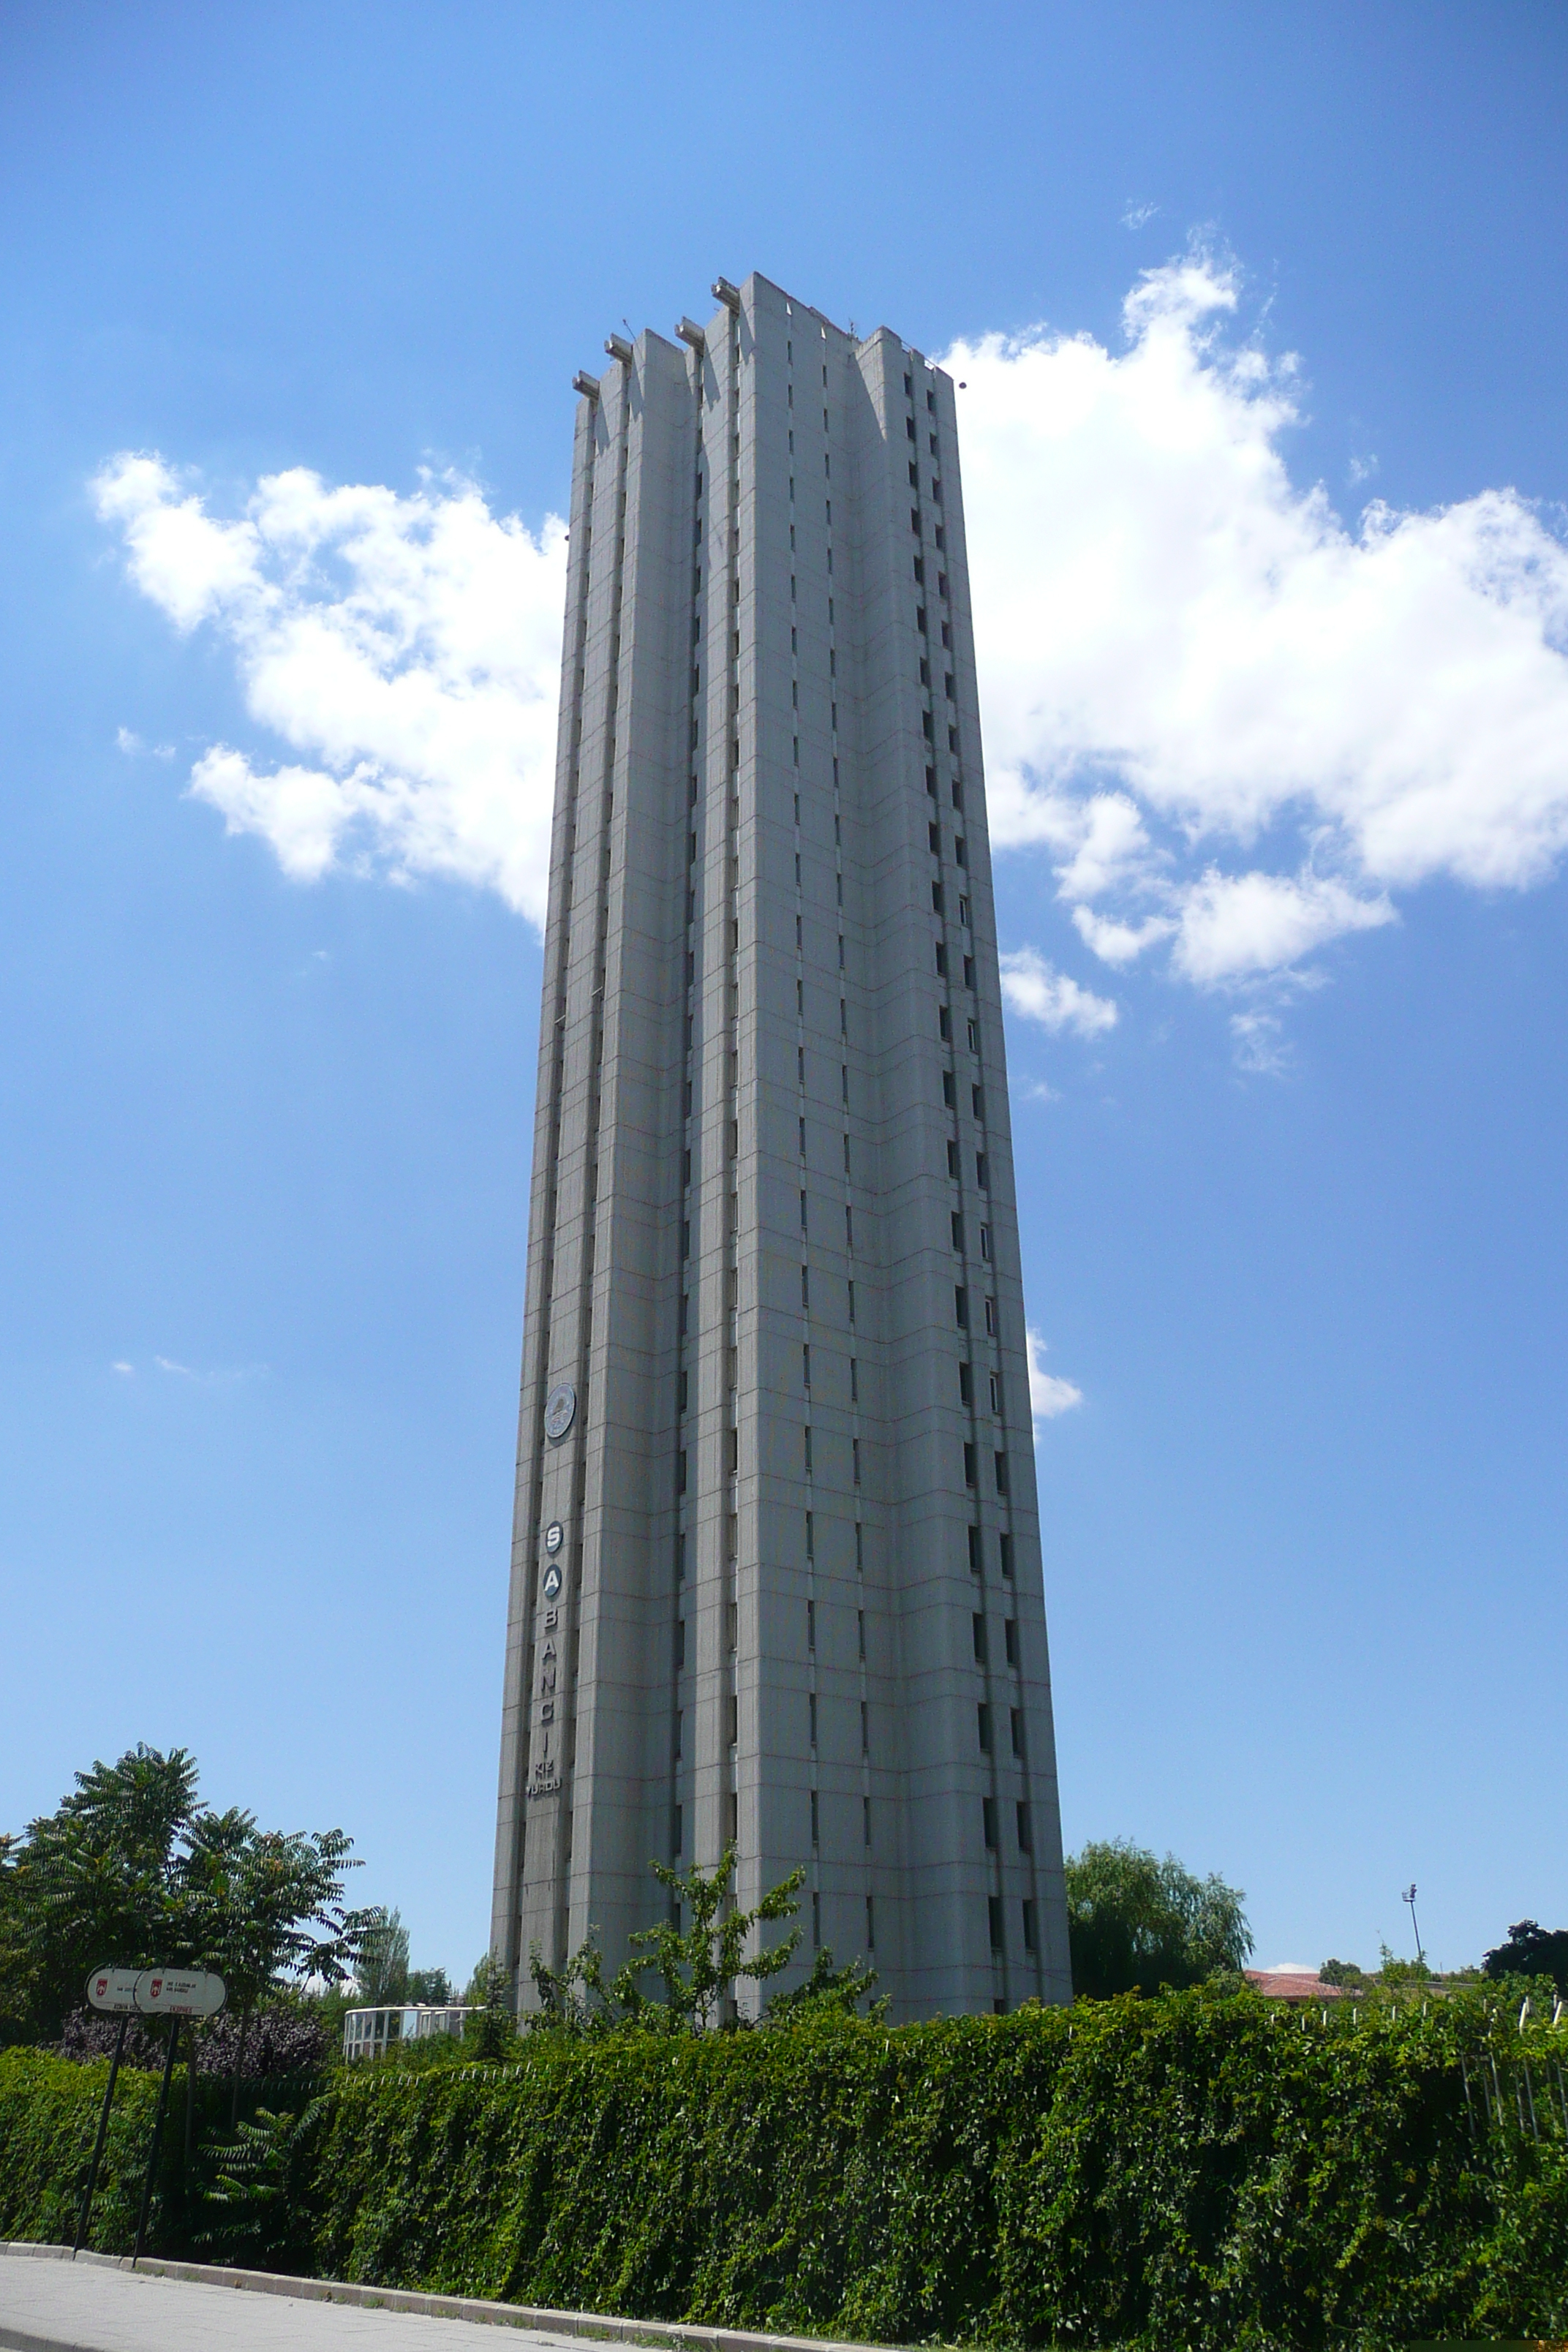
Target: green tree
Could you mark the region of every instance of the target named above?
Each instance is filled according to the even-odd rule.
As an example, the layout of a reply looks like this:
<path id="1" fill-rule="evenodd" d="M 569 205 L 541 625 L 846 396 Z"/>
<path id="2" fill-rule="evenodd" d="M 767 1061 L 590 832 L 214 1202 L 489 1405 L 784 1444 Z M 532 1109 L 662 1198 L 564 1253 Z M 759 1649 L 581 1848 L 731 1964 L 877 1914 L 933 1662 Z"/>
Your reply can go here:
<path id="1" fill-rule="evenodd" d="M 1100 1999 L 1135 1990 L 1152 1994 L 1165 1985 L 1178 1990 L 1243 1967 L 1254 1942 L 1242 1907 L 1244 1896 L 1215 1874 L 1200 1880 L 1169 1854 L 1163 1860 L 1125 1840 L 1090 1843 L 1064 1864 L 1074 1990 L 1082 1995 Z"/>
<path id="2" fill-rule="evenodd" d="M 8 2041 L 57 2039 L 66 2013 L 79 2005 L 87 1974 L 107 1960 L 126 1967 L 195 1960 L 197 1954 L 179 1901 L 177 1870 L 183 1842 L 197 1811 L 195 1760 L 182 1748 L 165 1755 L 142 1744 L 111 1765 L 97 1760 L 53 1814 L 31 1821 L 20 1838 L 6 1838 L 0 1856 L 0 2026 Z"/>
<path id="3" fill-rule="evenodd" d="M 764 2010 L 770 2022 L 793 2022 L 805 2016 L 836 2013 L 852 2016 L 859 2014 L 859 2003 L 869 1996 L 878 1979 L 878 1971 L 853 1962 L 837 1968 L 831 1948 L 825 1946 L 818 1948 L 810 1975 L 800 1985 L 770 1997 Z M 875 2021 L 885 2018 L 889 2003 L 888 1996 L 870 2001 L 867 2015 Z"/>
<path id="4" fill-rule="evenodd" d="M 695 1864 L 683 1874 L 655 1862 L 654 1874 L 674 1897 L 678 1916 L 629 1937 L 635 1955 L 617 1974 L 614 1990 L 628 2009 L 637 2006 L 635 1979 L 652 1969 L 665 1987 L 662 2006 L 670 2019 L 697 2032 L 713 2024 L 721 2003 L 739 1979 L 764 1982 L 787 1967 L 801 1939 L 797 1926 L 777 1945 L 763 1948 L 759 1937 L 763 1926 L 795 1916 L 799 1906 L 793 1898 L 805 1878 L 799 1867 L 746 1912 L 733 1908 L 730 1887 L 736 1850 L 727 1845 L 711 1873 Z M 690 1918 L 684 1931 L 678 1921 L 683 1912 Z M 757 1936 L 757 1948 L 748 1955 L 747 1944 Z"/>
<path id="5" fill-rule="evenodd" d="M 362 1948 L 384 1924 L 379 1909 L 350 1910 L 343 1902 L 343 1874 L 352 1867 L 352 1841 L 339 1829 L 316 1833 L 261 1832 L 250 1813 L 234 1808 L 221 1814 L 202 1810 L 191 1822 L 174 1870 L 177 1911 L 184 1919 L 191 1954 L 223 1975 L 231 2008 L 239 2017 L 231 2084 L 231 2113 L 235 2113 L 250 2020 L 265 1997 L 290 1983 L 340 1982 L 357 1968 Z"/>
<path id="6" fill-rule="evenodd" d="M 1568 1930 L 1545 1931 L 1531 1918 L 1510 1925 L 1505 1943 L 1485 1953 L 1483 1966 L 1487 1977 L 1498 1980 L 1512 1975 L 1551 1978 L 1559 1995 L 1568 1996 Z"/>
<path id="7" fill-rule="evenodd" d="M 380 1915 L 361 1940 L 354 1970 L 362 2005 L 374 2007 L 399 2004 L 409 1997 L 409 1935 L 396 1908 Z"/>
<path id="8" fill-rule="evenodd" d="M 244 2030 L 259 2001 L 286 1983 L 340 1979 L 353 1965 L 361 1939 L 380 1915 L 348 1910 L 342 1894 L 353 1843 L 338 1829 L 318 1833 L 262 1832 L 247 1811 L 216 1812 L 198 1801 L 196 1765 L 188 1752 L 139 1747 L 110 1765 L 97 1761 L 52 1815 L 38 1818 L 0 1852 L 0 2017 L 8 2040 L 56 2040 L 95 1965 L 143 1967 L 158 1961 L 209 1968 L 222 1975 Z"/>
<path id="9" fill-rule="evenodd" d="M 530 1955 L 530 1971 L 539 1998 L 539 2022 L 575 2032 L 600 2030 L 630 2021 L 655 2029 L 702 2032 L 717 2022 L 721 2005 L 740 1979 L 763 1983 L 787 1967 L 801 1939 L 798 1927 L 775 1946 L 763 1947 L 761 1927 L 794 1916 L 799 1908 L 794 1898 L 805 1875 L 799 1868 L 744 1912 L 734 1907 L 730 1887 L 735 1855 L 731 1845 L 710 1873 L 695 1865 L 682 1874 L 654 1862 L 653 1873 L 674 1898 L 671 1918 L 630 1935 L 631 1955 L 606 1987 L 600 1953 L 592 1937 L 556 1972 L 545 1966 L 536 1946 Z M 663 1986 L 663 1999 L 643 1992 L 640 1979 L 656 1972 Z"/>
<path id="10" fill-rule="evenodd" d="M 409 1969 L 405 1998 L 411 2002 L 438 2007 L 451 2006 L 455 1999 L 451 1982 L 444 1968 Z"/>
<path id="11" fill-rule="evenodd" d="M 463 2041 L 465 2053 L 479 2060 L 493 2061 L 507 2056 L 517 2038 L 516 2021 L 512 2012 L 510 1979 L 504 1965 L 496 1955 L 486 1953 L 476 1966 L 464 1997 L 473 2012 L 465 2020 Z"/>

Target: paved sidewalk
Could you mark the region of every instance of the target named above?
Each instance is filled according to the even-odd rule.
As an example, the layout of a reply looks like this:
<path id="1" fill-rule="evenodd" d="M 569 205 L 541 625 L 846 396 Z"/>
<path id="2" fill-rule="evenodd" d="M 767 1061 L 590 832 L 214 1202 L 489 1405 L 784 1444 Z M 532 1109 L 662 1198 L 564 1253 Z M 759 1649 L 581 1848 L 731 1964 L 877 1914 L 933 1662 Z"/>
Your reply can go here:
<path id="1" fill-rule="evenodd" d="M 580 2337 L 466 2320 L 381 2310 L 124 2271 L 104 2262 L 54 2260 L 0 2253 L 0 2347 L 10 2352 L 499 2352 L 514 2346 L 526 2352 L 585 2352 Z"/>

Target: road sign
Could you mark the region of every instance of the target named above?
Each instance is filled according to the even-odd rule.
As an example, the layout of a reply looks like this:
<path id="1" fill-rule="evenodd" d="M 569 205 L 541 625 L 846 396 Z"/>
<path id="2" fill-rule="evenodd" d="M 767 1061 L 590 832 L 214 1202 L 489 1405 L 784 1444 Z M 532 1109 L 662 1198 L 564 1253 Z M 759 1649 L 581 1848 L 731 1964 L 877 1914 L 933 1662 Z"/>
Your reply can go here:
<path id="1" fill-rule="evenodd" d="M 138 1977 L 137 1970 L 104 1967 L 95 1971 L 87 1982 L 87 1999 L 90 2008 L 102 2012 L 123 2015 L 131 2013 L 136 2009 L 135 1991 Z"/>
<path id="2" fill-rule="evenodd" d="M 143 2015 L 204 2018 L 216 2013 L 224 2005 L 226 1991 L 222 1979 L 216 1974 L 160 1969 L 142 1970 L 135 1979 L 135 2006 Z"/>

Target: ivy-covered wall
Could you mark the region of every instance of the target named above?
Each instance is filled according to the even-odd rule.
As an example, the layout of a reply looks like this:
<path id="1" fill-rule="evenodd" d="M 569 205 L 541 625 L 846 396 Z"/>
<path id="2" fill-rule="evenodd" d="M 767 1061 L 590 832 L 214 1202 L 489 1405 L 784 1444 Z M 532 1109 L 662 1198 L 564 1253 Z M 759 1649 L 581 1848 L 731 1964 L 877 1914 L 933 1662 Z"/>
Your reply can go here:
<path id="1" fill-rule="evenodd" d="M 1373 2347 L 1445 2336 L 1541 2336 L 1568 2326 L 1568 2036 L 1469 1998 L 1304 2020 L 1244 1993 L 1196 1992 L 900 2028 L 832 2019 L 698 2039 L 626 2031 L 601 2039 L 536 2036 L 507 2067 L 384 2063 L 332 2075 L 286 2125 L 259 2116 L 228 2172 L 227 2204 L 205 2203 L 199 2179 L 182 2203 L 173 2144 L 160 2219 L 163 2240 L 352 2279 L 584 2308 L 883 2340 L 1156 2347 Z M 0 2237 L 61 2235 L 103 2072 L 17 2052 L 0 2059 Z M 153 2085 L 142 2077 L 122 2093 L 114 2178 L 94 2242 L 123 2244 L 135 2206 L 126 2186 L 146 2134 Z M 208 2146 L 196 2168 L 210 2181 L 219 2163 Z"/>

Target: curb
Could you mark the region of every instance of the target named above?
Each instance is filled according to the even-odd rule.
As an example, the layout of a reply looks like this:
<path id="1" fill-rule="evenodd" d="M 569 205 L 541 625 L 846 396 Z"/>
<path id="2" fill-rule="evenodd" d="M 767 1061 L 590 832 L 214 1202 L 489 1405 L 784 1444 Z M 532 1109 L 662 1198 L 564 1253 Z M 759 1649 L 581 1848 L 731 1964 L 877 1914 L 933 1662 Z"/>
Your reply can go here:
<path id="1" fill-rule="evenodd" d="M 135 2273 L 298 2299 L 457 2319 L 563 2336 L 666 2348 L 666 2352 L 888 2352 L 884 2348 L 825 2339 L 510 2305 L 493 2300 L 308 2278 L 142 2256 Z M 130 2273 L 132 2258 L 85 2252 L 74 2257 L 68 2246 L 0 2241 L 0 2255 L 87 2264 Z M 53 2343 L 9 2335 L 0 2326 L 0 2343 L 26 2352 L 56 2352 Z"/>

